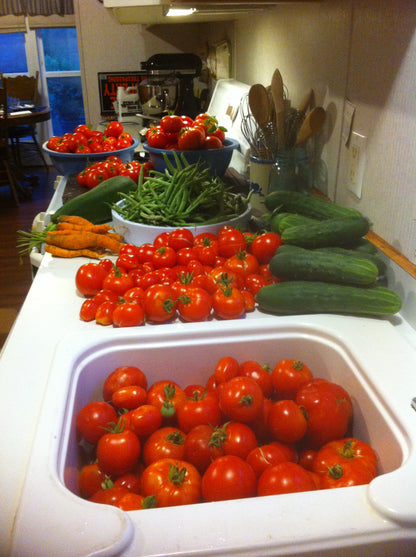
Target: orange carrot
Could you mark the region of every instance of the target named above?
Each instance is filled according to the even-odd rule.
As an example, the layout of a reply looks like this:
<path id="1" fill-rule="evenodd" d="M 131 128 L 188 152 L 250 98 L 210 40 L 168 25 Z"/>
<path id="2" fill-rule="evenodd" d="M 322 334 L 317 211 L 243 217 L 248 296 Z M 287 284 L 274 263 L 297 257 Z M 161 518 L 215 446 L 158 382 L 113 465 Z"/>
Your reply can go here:
<path id="1" fill-rule="evenodd" d="M 54 256 L 63 258 L 86 257 L 93 259 L 98 259 L 103 257 L 104 253 L 94 251 L 87 249 L 73 250 L 65 249 L 55 246 L 46 244 L 45 247 L 45 251 L 49 253 Z"/>
<path id="2" fill-rule="evenodd" d="M 101 234 L 104 234 L 110 231 L 111 229 L 110 225 L 106 224 L 96 225 L 91 224 L 89 225 L 80 225 L 64 222 L 59 222 L 56 226 L 56 230 L 63 230 L 84 231 L 88 231 Z"/>
<path id="3" fill-rule="evenodd" d="M 50 245 L 54 245 L 66 249 L 84 249 L 101 248 L 106 249 L 112 252 L 118 253 L 120 249 L 121 243 L 103 234 L 97 234 L 90 232 L 56 231 L 58 233 L 53 233 L 49 232 L 46 237 L 45 242 Z"/>
<path id="4" fill-rule="evenodd" d="M 59 217 L 58 216 L 58 221 L 61 222 L 65 222 L 78 225 L 85 226 L 92 225 L 92 223 L 88 220 L 82 217 L 74 215 L 63 215 Z"/>
<path id="5" fill-rule="evenodd" d="M 120 235 L 116 233 L 112 232 L 108 232 L 106 235 L 115 240 L 120 241 L 118 242 L 123 242 L 124 239 L 123 236 Z"/>

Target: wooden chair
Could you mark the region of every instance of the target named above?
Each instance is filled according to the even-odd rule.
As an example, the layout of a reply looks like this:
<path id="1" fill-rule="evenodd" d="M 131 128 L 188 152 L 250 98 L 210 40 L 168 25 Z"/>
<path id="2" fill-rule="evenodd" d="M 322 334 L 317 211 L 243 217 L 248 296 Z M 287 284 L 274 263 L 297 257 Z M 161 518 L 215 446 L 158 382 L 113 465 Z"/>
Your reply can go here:
<path id="1" fill-rule="evenodd" d="M 17 98 L 20 102 L 24 102 L 36 105 L 38 101 L 38 90 L 39 72 L 36 72 L 36 75 L 31 77 L 25 75 L 21 75 L 13 77 L 2 77 L 5 84 L 9 98 Z M 40 156 L 45 167 L 48 168 L 48 166 L 36 137 L 36 126 L 32 125 L 24 125 L 22 126 L 16 126 L 9 129 L 9 137 L 16 156 L 16 162 L 22 165 L 20 146 L 20 139 L 31 137 Z"/>
<path id="2" fill-rule="evenodd" d="M 19 194 L 18 196 L 19 185 L 16 179 L 9 159 L 10 155 L 9 146 L 9 141 L 7 121 L 7 95 L 6 90 L 3 86 L 0 90 L 0 186 L 9 186 L 16 205 L 19 205 Z"/>

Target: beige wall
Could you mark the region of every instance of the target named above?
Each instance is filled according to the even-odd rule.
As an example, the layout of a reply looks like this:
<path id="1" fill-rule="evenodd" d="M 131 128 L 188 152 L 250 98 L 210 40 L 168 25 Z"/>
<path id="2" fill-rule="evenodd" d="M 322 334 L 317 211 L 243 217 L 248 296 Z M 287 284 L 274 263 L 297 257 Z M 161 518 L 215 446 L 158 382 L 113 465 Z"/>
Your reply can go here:
<path id="1" fill-rule="evenodd" d="M 264 13 L 231 23 L 167 26 L 160 26 L 148 29 L 140 25 L 120 25 L 100 3 L 76 0 L 77 27 L 82 54 L 83 81 L 87 118 L 93 123 L 99 119 L 97 72 L 138 69 L 140 62 L 155 53 L 191 50 L 202 53 L 207 43 L 228 38 L 232 45 L 233 77 L 249 84 L 260 82 L 267 86 L 276 67 L 281 70 L 292 104 L 296 106 L 307 89 L 313 86 L 317 103 L 327 108 L 328 116 L 325 128 L 313 148 L 321 161 L 317 176 L 321 189 L 333 199 L 345 205 L 357 207 L 372 220 L 374 231 L 399 250 L 412 261 L 416 263 L 416 158 L 413 152 L 416 141 L 416 99 L 415 92 L 416 42 L 415 38 L 416 14 L 414 0 L 334 0 L 330 2 L 282 3 Z M 354 196 L 346 187 L 351 147 L 340 143 L 345 99 L 349 99 L 356 106 L 352 129 L 367 137 L 363 186 L 361 200 Z"/>

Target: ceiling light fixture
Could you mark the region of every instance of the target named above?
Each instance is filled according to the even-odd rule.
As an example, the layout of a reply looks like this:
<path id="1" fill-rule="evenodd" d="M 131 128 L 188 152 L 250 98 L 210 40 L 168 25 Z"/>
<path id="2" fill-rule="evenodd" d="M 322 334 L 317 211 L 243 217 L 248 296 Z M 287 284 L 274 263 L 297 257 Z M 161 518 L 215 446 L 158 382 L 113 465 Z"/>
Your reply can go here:
<path id="1" fill-rule="evenodd" d="M 169 17 L 189 16 L 190 15 L 196 11 L 196 8 L 169 8 L 166 14 L 165 15 Z"/>

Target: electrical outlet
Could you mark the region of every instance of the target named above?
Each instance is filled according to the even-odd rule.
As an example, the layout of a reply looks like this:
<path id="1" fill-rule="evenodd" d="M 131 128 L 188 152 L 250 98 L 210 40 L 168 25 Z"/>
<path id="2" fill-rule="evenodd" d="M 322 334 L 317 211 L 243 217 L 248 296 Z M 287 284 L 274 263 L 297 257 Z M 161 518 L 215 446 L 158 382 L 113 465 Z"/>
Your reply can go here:
<path id="1" fill-rule="evenodd" d="M 347 189 L 359 199 L 361 199 L 365 166 L 365 159 L 367 138 L 365 136 L 353 131 L 351 135 L 349 148 L 350 152 L 348 171 L 346 179 L 347 183 Z"/>

